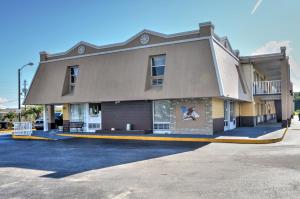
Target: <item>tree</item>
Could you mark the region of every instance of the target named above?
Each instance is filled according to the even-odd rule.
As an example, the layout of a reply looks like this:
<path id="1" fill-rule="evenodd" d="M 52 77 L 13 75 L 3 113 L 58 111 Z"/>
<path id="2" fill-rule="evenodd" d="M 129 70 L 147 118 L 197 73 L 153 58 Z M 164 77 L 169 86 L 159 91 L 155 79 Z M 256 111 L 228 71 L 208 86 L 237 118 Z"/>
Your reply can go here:
<path id="1" fill-rule="evenodd" d="M 12 112 L 9 112 L 3 117 L 9 121 L 9 127 L 11 128 L 12 127 L 12 123 L 13 121 L 16 117 L 16 113 Z"/>
<path id="2" fill-rule="evenodd" d="M 39 106 L 41 105 L 37 106 L 31 106 L 27 108 L 29 109 L 27 109 L 25 114 L 23 115 L 29 115 L 27 114 L 32 115 L 33 115 L 35 120 L 39 119 L 41 115 L 41 114 L 43 111 L 43 106 Z"/>

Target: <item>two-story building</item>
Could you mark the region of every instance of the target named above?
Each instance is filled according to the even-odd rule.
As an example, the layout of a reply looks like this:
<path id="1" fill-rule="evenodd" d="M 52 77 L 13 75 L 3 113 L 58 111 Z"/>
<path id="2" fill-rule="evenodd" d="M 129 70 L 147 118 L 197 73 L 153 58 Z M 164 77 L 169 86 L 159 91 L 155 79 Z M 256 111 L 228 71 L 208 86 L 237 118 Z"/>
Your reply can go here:
<path id="1" fill-rule="evenodd" d="M 65 52 L 54 54 L 40 52 L 40 64 L 34 77 L 24 104 L 29 105 L 45 105 L 44 122 L 44 130 L 54 129 L 54 105 L 63 105 L 63 113 L 64 123 L 75 122 L 84 122 L 84 131 L 91 132 L 98 130 L 114 130 L 125 131 L 129 123 L 131 130 L 156 133 L 197 134 L 206 134 L 210 135 L 216 132 L 226 131 L 241 126 L 255 126 L 260 123 L 275 119 L 284 126 L 289 125 L 293 109 L 292 86 L 290 79 L 290 68 L 285 47 L 278 49 L 278 53 L 253 56 L 240 56 L 238 50 L 233 50 L 227 37 L 218 37 L 214 30 L 214 25 L 209 22 L 199 24 L 197 30 L 166 35 L 148 30 L 143 30 L 124 42 L 102 46 L 98 46 L 84 42 L 80 42 Z"/>

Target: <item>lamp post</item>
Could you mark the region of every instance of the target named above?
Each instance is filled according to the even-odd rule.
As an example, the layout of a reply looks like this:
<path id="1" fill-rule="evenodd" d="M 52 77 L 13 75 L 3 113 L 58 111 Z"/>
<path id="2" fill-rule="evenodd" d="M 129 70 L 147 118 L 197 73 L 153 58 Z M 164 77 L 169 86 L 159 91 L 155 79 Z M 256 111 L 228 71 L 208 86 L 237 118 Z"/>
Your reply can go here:
<path id="1" fill-rule="evenodd" d="M 18 121 L 21 122 L 21 87 L 20 89 L 21 85 L 20 86 L 21 82 L 21 71 L 24 67 L 28 66 L 32 66 L 35 65 L 31 62 L 28 63 L 24 65 L 20 68 L 18 70 L 18 110 L 19 108 L 18 117 Z"/>

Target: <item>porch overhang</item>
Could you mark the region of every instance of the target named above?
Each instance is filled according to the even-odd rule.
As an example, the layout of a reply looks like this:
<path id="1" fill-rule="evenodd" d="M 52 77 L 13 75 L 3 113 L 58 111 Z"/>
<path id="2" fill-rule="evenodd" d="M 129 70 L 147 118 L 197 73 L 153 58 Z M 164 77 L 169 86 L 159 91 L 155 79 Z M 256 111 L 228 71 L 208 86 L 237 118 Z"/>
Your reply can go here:
<path id="1" fill-rule="evenodd" d="M 273 54 L 258 55 L 250 56 L 240 57 L 241 63 L 244 64 L 250 63 L 253 64 L 253 67 L 260 72 L 265 75 L 266 79 L 271 80 L 281 80 L 281 67 L 282 59 L 283 61 L 286 57 L 284 53 L 275 53 Z"/>

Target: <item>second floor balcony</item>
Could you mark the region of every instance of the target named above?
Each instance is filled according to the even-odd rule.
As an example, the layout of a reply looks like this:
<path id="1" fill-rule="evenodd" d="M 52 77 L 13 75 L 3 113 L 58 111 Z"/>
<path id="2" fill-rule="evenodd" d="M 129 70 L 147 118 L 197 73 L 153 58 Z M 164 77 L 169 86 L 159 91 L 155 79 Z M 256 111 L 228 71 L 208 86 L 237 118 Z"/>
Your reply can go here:
<path id="1" fill-rule="evenodd" d="M 271 81 L 255 81 L 253 84 L 253 95 L 268 95 L 281 94 L 281 80 L 273 80 Z"/>

